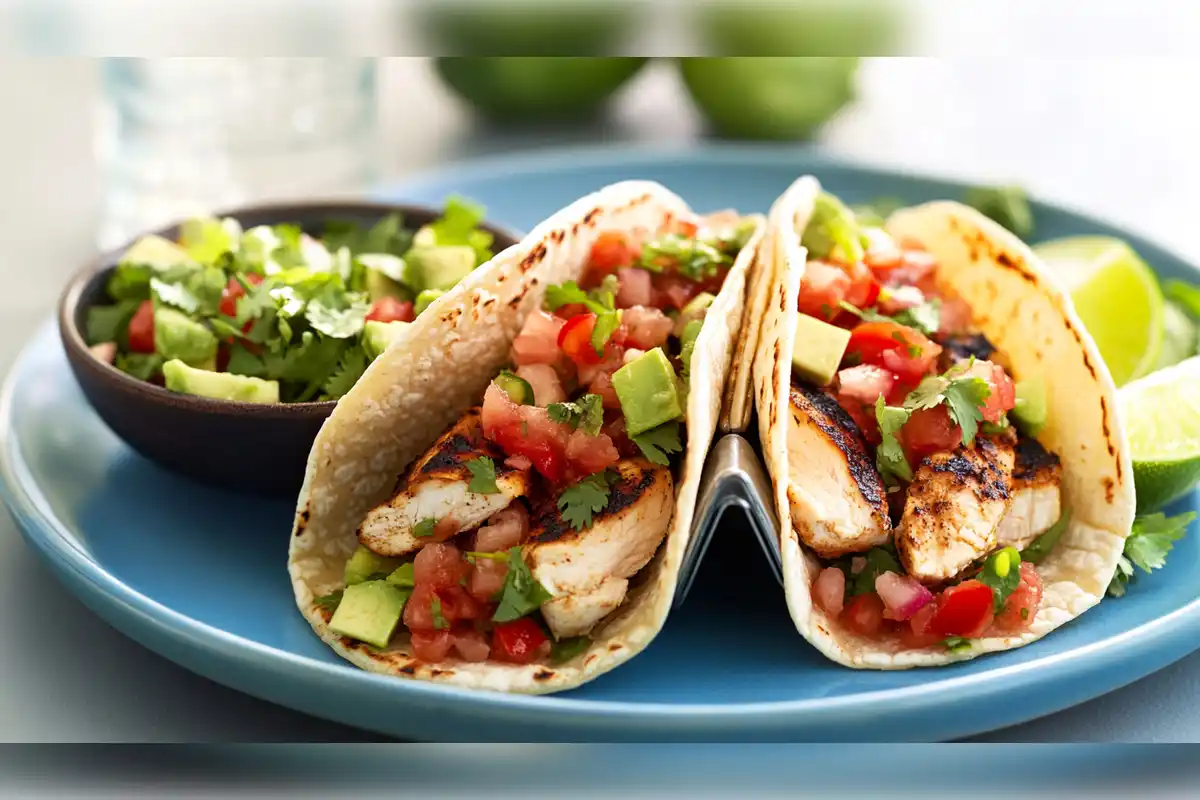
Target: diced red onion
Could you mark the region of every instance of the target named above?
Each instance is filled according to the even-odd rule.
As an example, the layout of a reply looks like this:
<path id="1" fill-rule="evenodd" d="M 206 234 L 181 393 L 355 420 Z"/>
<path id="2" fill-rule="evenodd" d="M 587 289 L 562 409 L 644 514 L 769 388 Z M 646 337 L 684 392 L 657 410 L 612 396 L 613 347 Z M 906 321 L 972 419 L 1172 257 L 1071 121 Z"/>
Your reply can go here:
<path id="1" fill-rule="evenodd" d="M 842 611 L 845 591 L 845 576 L 841 569 L 834 567 L 827 567 L 821 571 L 813 585 L 812 592 L 814 602 L 828 614 L 835 617 Z"/>
<path id="2" fill-rule="evenodd" d="M 896 620 L 907 620 L 932 600 L 933 596 L 929 590 L 911 577 L 885 571 L 876 577 L 875 588 L 885 606 L 885 617 Z"/>
<path id="3" fill-rule="evenodd" d="M 862 572 L 866 565 L 866 558 L 861 556 L 854 556 L 851 560 L 851 573 L 856 575 Z"/>
<path id="4" fill-rule="evenodd" d="M 649 306 L 652 301 L 652 282 L 650 273 L 642 269 L 636 268 L 622 268 L 617 271 L 620 289 L 615 299 L 618 308 L 631 308 L 635 306 Z"/>

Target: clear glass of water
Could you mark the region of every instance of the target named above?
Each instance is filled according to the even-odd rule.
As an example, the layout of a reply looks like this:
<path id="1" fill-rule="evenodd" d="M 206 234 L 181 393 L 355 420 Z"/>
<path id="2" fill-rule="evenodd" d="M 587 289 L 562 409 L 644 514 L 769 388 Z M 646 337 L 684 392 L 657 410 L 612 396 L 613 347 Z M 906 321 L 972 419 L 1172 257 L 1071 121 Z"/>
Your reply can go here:
<path id="1" fill-rule="evenodd" d="M 103 99 L 96 141 L 102 184 L 102 210 L 98 242 L 102 248 L 114 247 L 143 231 L 185 217 L 248 203 L 360 193 L 378 178 L 376 67 L 374 59 L 284 58 L 114 58 L 102 60 Z"/>

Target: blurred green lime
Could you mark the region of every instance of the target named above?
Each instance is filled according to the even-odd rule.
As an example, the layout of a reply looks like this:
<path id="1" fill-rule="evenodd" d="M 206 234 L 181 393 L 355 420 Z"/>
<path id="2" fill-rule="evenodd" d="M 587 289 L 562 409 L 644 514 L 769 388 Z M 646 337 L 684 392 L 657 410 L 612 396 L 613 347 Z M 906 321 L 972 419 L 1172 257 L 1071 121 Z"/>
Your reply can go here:
<path id="1" fill-rule="evenodd" d="M 419 32 L 432 41 L 432 50 L 450 55 L 468 55 L 474 57 L 520 54 L 528 56 L 599 56 L 623 51 L 637 21 L 638 9 L 634 0 L 608 0 L 602 3 L 595 0 L 459 0 L 455 2 L 419 3 L 416 18 Z"/>
<path id="2" fill-rule="evenodd" d="M 522 57 L 472 58 L 444 57 L 436 59 L 436 68 L 443 81 L 485 116 L 504 122 L 564 120 L 584 116 L 605 101 L 646 63 L 648 58 Z"/>
<path id="3" fill-rule="evenodd" d="M 903 0 L 810 0 L 784 3 L 777 0 L 727 0 L 719 3 L 695 4 L 694 13 L 704 51 L 722 55 L 757 56 L 848 56 L 901 55 L 907 42 L 905 27 L 911 15 Z"/>
<path id="4" fill-rule="evenodd" d="M 793 139 L 809 137 L 854 97 L 854 81 L 859 59 L 854 57 L 830 57 L 808 58 L 777 57 L 773 58 L 690 58 L 681 60 L 680 67 L 684 81 L 694 101 L 717 133 L 725 137 L 748 139 Z"/>

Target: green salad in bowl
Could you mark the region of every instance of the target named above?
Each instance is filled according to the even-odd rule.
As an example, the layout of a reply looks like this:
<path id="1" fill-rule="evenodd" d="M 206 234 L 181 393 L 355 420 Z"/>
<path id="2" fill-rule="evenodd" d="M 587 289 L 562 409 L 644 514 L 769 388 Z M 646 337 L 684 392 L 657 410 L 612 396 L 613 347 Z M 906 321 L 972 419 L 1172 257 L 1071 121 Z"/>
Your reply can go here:
<path id="1" fill-rule="evenodd" d="M 419 226 L 406 225 L 403 215 L 393 212 L 370 224 L 332 217 L 316 227 L 289 222 L 244 226 L 236 217 L 202 217 L 183 221 L 173 239 L 154 234 L 141 237 L 125 251 L 105 281 L 103 296 L 87 309 L 84 335 L 93 354 L 129 375 L 179 393 L 221 400 L 257 403 L 296 403 L 335 400 L 348 392 L 369 364 L 388 344 L 397 327 L 410 323 L 441 295 L 494 254 L 495 235 L 483 227 L 484 208 L 456 196 L 448 200 L 439 217 Z"/>

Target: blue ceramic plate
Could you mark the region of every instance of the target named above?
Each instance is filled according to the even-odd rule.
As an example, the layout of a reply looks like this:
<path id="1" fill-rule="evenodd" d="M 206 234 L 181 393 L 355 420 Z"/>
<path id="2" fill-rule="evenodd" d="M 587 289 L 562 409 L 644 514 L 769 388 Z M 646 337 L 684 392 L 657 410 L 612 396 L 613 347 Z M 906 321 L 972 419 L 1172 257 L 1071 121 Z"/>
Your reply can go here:
<path id="1" fill-rule="evenodd" d="M 1192 578 L 1200 564 L 1200 543 L 1194 533 L 1177 546 L 1167 567 L 1044 640 L 1021 649 L 931 671 L 857 672 L 829 663 L 794 633 L 781 592 L 743 517 L 726 515 L 688 598 L 650 648 L 634 661 L 578 690 L 545 698 L 479 693 L 367 674 L 345 664 L 314 636 L 295 608 L 284 562 L 293 506 L 204 488 L 161 470 L 124 447 L 88 407 L 71 376 L 51 323 L 33 338 L 9 376 L 0 406 L 0 469 L 6 501 L 31 544 L 73 593 L 117 628 L 168 658 L 223 684 L 307 712 L 400 737 L 471 740 L 697 740 L 934 740 L 958 737 L 1025 721 L 1106 693 L 1177 660 L 1200 645 L 1200 589 Z M 835 163 L 797 149 L 704 148 L 691 151 L 585 150 L 485 161 L 449 168 L 386 193 L 390 199 L 437 203 L 453 191 L 481 200 L 495 220 L 526 231 L 551 212 L 604 183 L 635 177 L 661 180 L 700 210 L 729 207 L 762 212 L 796 175 L 809 171 L 850 202 L 887 194 L 911 201 L 962 196 L 962 185 Z M 1038 236 L 1047 238 L 1076 233 L 1126 233 L 1087 217 L 1037 204 Z M 1127 236 L 1147 260 L 1167 275 L 1192 274 L 1189 266 L 1147 241 Z"/>

